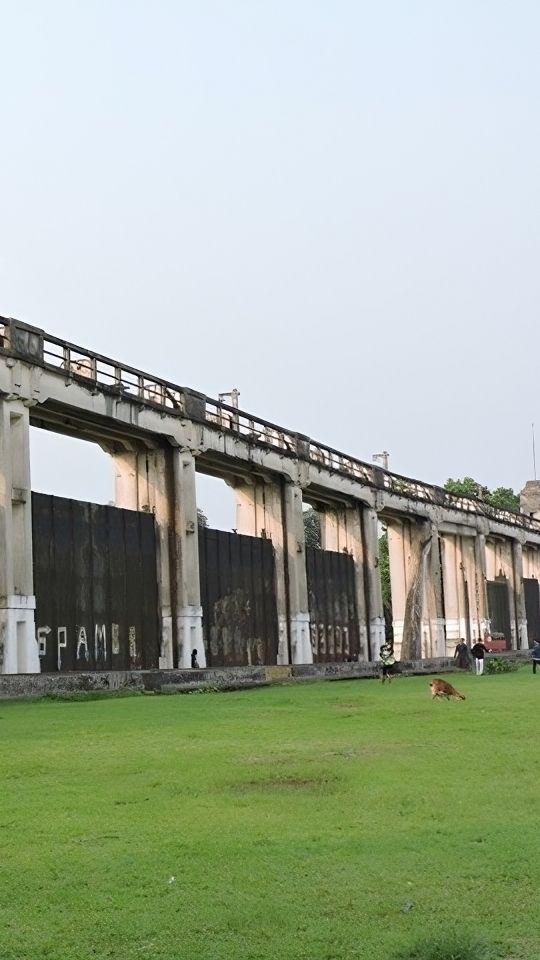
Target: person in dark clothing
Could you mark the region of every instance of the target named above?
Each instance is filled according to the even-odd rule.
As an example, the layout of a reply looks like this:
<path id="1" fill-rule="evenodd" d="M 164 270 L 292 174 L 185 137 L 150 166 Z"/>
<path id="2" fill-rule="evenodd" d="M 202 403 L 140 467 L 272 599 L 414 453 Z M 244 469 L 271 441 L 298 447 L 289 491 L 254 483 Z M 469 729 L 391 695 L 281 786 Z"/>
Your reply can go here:
<path id="1" fill-rule="evenodd" d="M 469 650 L 464 639 L 461 637 L 457 645 L 456 645 L 454 657 L 457 661 L 458 668 L 466 670 L 470 669 L 471 663 Z"/>
<path id="2" fill-rule="evenodd" d="M 389 642 L 385 642 L 380 649 L 380 657 L 382 664 L 381 680 L 383 684 L 387 678 L 389 684 L 392 678 L 395 662 L 393 647 Z"/>
<path id="3" fill-rule="evenodd" d="M 540 641 L 535 639 L 533 648 L 531 652 L 532 659 L 533 665 L 533 674 L 536 674 L 536 668 L 540 663 Z"/>
<path id="4" fill-rule="evenodd" d="M 197 660 L 197 650 L 193 648 L 191 656 L 191 668 L 194 669 L 199 669 L 199 664 Z"/>
<path id="5" fill-rule="evenodd" d="M 482 675 L 484 668 L 484 660 L 485 654 L 489 652 L 485 646 L 481 641 L 477 641 L 473 646 L 471 650 L 471 654 L 475 660 L 476 675 Z"/>

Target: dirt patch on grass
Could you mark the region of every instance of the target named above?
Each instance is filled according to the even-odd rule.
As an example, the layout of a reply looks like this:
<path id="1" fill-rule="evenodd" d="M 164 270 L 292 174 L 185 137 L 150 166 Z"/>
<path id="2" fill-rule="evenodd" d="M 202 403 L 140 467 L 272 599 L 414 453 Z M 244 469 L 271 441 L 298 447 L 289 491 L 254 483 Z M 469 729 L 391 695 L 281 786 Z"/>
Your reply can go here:
<path id="1" fill-rule="evenodd" d="M 297 791 L 326 788 L 332 785 L 336 782 L 337 778 L 330 775 L 323 775 L 310 777 L 306 777 L 290 775 L 286 776 L 281 775 L 277 775 L 273 777 L 267 777 L 263 779 L 253 779 L 236 784 L 233 789 L 241 792 L 248 791 L 258 791 L 265 792 L 278 790 Z"/>

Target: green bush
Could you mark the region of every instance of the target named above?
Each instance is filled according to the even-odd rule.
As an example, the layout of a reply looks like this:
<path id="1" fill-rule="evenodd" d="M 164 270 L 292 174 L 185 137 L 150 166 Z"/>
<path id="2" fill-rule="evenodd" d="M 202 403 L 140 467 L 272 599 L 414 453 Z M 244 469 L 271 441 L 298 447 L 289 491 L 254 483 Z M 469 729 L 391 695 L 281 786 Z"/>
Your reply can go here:
<path id="1" fill-rule="evenodd" d="M 487 657 L 485 663 L 485 672 L 488 674 L 498 674 L 518 671 L 518 663 L 514 660 L 513 660 L 500 656 L 496 657 Z"/>
<path id="2" fill-rule="evenodd" d="M 459 933 L 451 932 L 446 934 L 440 934 L 434 939 L 424 939 L 410 947 L 402 949 L 392 956 L 392 960 L 494 960 L 498 955 L 491 946 L 475 937 Z"/>

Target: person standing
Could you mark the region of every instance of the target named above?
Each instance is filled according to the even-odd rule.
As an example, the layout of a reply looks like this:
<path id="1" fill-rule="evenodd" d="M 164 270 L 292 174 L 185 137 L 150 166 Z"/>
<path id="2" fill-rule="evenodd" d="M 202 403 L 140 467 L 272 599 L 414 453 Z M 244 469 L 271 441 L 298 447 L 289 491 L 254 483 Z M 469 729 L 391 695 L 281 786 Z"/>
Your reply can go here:
<path id="1" fill-rule="evenodd" d="M 393 670 L 395 662 L 393 647 L 391 643 L 385 642 L 380 649 L 380 657 L 382 664 L 381 680 L 383 684 L 386 679 L 391 682 Z"/>
<path id="2" fill-rule="evenodd" d="M 460 669 L 468 670 L 471 664 L 469 650 L 464 639 L 461 637 L 456 646 L 454 657 L 457 661 L 457 667 Z"/>
<path id="3" fill-rule="evenodd" d="M 483 674 L 484 666 L 484 660 L 485 654 L 489 652 L 485 646 L 481 641 L 478 641 L 472 646 L 471 653 L 475 661 L 475 671 L 478 676 Z"/>
<path id="4" fill-rule="evenodd" d="M 536 668 L 540 663 L 540 640 L 535 640 L 533 648 L 531 652 L 533 667 L 533 674 L 536 674 Z"/>

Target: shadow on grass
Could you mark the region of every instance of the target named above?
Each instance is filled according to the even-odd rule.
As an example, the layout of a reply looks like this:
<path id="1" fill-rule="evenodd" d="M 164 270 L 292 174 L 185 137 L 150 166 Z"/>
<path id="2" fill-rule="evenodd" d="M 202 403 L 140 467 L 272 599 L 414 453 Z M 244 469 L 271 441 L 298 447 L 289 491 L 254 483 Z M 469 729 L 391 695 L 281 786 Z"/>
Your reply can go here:
<path id="1" fill-rule="evenodd" d="M 441 933 L 433 937 L 420 940 L 408 947 L 400 948 L 397 952 L 392 954 L 390 960 L 496 960 L 502 956 L 494 947 L 483 940 L 469 934 L 452 931 Z"/>

